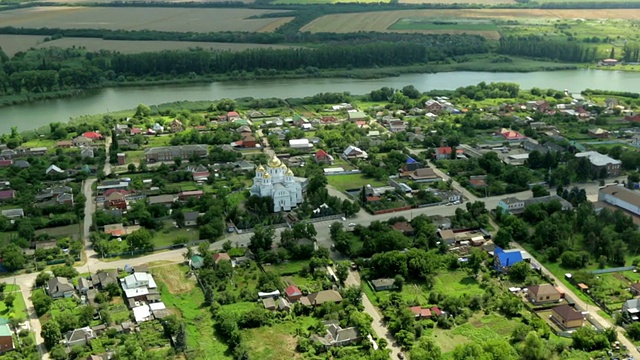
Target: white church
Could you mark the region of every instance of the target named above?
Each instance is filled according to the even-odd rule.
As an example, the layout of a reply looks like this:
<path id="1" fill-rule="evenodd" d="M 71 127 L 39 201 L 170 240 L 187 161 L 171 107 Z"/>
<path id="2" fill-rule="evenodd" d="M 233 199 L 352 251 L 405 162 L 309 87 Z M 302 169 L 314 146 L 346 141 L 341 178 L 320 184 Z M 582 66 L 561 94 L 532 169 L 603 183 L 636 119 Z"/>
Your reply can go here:
<path id="1" fill-rule="evenodd" d="M 250 194 L 262 197 L 270 196 L 273 200 L 274 207 L 273 212 L 288 211 L 294 208 L 299 204 L 303 202 L 302 189 L 302 183 L 307 179 L 295 178 L 293 172 L 274 155 L 269 161 L 266 169 L 261 165 L 257 168 L 252 187 L 250 189 Z"/>

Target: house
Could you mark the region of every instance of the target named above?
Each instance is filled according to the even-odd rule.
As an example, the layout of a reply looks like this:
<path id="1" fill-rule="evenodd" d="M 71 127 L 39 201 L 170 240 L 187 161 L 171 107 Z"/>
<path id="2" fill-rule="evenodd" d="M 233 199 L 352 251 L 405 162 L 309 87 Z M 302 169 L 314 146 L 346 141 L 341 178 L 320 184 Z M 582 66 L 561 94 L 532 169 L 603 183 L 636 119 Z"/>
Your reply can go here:
<path id="1" fill-rule="evenodd" d="M 403 173 L 411 172 L 416 170 L 420 168 L 421 164 L 417 161 L 411 157 L 407 157 L 407 159 L 405 163 L 401 169 L 398 170 L 401 174 L 402 172 L 401 177 L 406 174 Z"/>
<path id="2" fill-rule="evenodd" d="M 352 344 L 361 340 L 362 338 L 357 328 L 356 327 L 342 328 L 336 323 L 325 324 L 326 328 L 326 334 L 322 337 L 316 335 L 312 335 L 311 340 L 324 346 L 327 347 L 344 346 Z"/>
<path id="3" fill-rule="evenodd" d="M 442 229 L 438 230 L 438 235 L 446 244 L 450 245 L 454 243 L 455 243 L 456 237 L 454 232 L 450 229 Z"/>
<path id="4" fill-rule="evenodd" d="M 56 148 L 70 148 L 73 146 L 73 142 L 68 140 L 63 140 L 65 141 L 58 141 L 56 144 Z"/>
<path id="5" fill-rule="evenodd" d="M 144 272 L 134 272 L 133 274 L 129 275 L 122 279 L 120 279 L 121 286 L 127 299 L 140 300 L 146 301 L 147 295 L 157 293 L 157 286 L 155 280 L 151 274 Z"/>
<path id="6" fill-rule="evenodd" d="M 112 224 L 106 225 L 104 227 L 103 233 L 115 237 L 119 237 L 126 236 L 140 229 L 140 225 L 124 226 L 121 222 L 116 224 Z"/>
<path id="7" fill-rule="evenodd" d="M 187 226 L 196 226 L 197 224 L 198 219 L 199 215 L 199 212 L 195 211 L 190 211 L 192 212 L 185 212 L 184 215 L 184 225 Z"/>
<path id="8" fill-rule="evenodd" d="M 640 283 L 635 283 L 631 285 L 629 289 L 631 293 L 635 296 L 636 296 L 640 295 Z"/>
<path id="9" fill-rule="evenodd" d="M 81 294 L 86 294 L 92 287 L 93 289 L 93 285 L 91 281 L 91 280 L 85 278 L 81 278 L 79 279 L 78 280 L 78 292 Z"/>
<path id="10" fill-rule="evenodd" d="M 302 292 L 300 290 L 297 286 L 292 284 L 285 289 L 285 293 L 287 298 L 290 302 L 294 302 L 299 300 L 302 296 Z"/>
<path id="11" fill-rule="evenodd" d="M 573 210 L 573 205 L 569 202 L 561 197 L 555 194 L 549 195 L 540 197 L 530 198 L 524 201 L 525 203 L 525 208 L 530 205 L 540 203 L 549 203 L 555 201 L 559 202 L 561 206 L 561 210 L 565 211 L 569 211 Z"/>
<path id="12" fill-rule="evenodd" d="M 438 317 L 443 315 L 443 311 L 436 306 L 434 306 L 430 309 L 432 314 L 432 315 Z"/>
<path id="13" fill-rule="evenodd" d="M 113 130 L 114 130 L 115 134 L 118 135 L 126 135 L 130 134 L 130 130 L 127 124 L 116 124 Z"/>
<path id="14" fill-rule="evenodd" d="M 561 299 L 563 295 L 557 288 L 550 284 L 544 284 L 540 285 L 529 286 L 527 289 L 527 296 L 530 301 L 535 304 L 542 304 L 552 302 L 557 302 Z"/>
<path id="15" fill-rule="evenodd" d="M 522 141 L 527 139 L 528 138 L 517 131 L 515 131 L 510 129 L 502 128 L 495 134 L 499 136 L 500 136 L 506 141 Z"/>
<path id="16" fill-rule="evenodd" d="M 575 310 L 574 308 L 567 304 L 563 304 L 552 308 L 552 312 L 551 319 L 558 324 L 561 328 L 566 329 L 571 329 L 583 326 L 584 321 L 584 317 L 581 312 Z"/>
<path id="17" fill-rule="evenodd" d="M 126 153 L 117 153 L 117 165 L 125 165 L 126 163 Z"/>
<path id="18" fill-rule="evenodd" d="M 409 236 L 414 235 L 415 231 L 411 224 L 403 221 L 404 222 L 396 222 L 396 223 L 392 225 L 392 229 L 402 232 L 404 235 Z"/>
<path id="19" fill-rule="evenodd" d="M 509 268 L 515 264 L 524 260 L 520 251 L 506 252 L 499 247 L 494 250 L 494 267 L 499 273 L 508 272 Z"/>
<path id="20" fill-rule="evenodd" d="M 50 296 L 55 299 L 60 298 L 68 298 L 73 296 L 75 288 L 73 284 L 69 282 L 68 278 L 58 277 L 52 277 L 48 282 L 47 287 L 47 291 Z"/>
<path id="21" fill-rule="evenodd" d="M 443 110 L 443 106 L 437 101 L 433 99 L 430 99 L 425 102 L 425 108 L 429 113 L 436 114 L 440 114 Z"/>
<path id="22" fill-rule="evenodd" d="M 439 147 L 434 149 L 434 153 L 433 157 L 435 161 L 436 160 L 451 159 L 452 157 L 453 148 L 451 147 Z M 456 149 L 456 156 L 458 155 L 462 155 L 465 151 L 461 149 Z"/>
<path id="23" fill-rule="evenodd" d="M 602 202 L 623 210 L 635 216 L 640 216 L 640 193 L 626 188 L 620 185 L 614 184 L 610 184 L 599 189 L 598 196 L 598 202 Z"/>
<path id="24" fill-rule="evenodd" d="M 193 255 L 189 261 L 189 266 L 193 269 L 200 269 L 203 265 L 204 267 L 204 259 L 203 257 L 198 255 Z"/>
<path id="25" fill-rule="evenodd" d="M 609 98 L 605 99 L 605 107 L 610 110 L 618 106 L 619 104 L 618 99 L 616 98 Z"/>
<path id="26" fill-rule="evenodd" d="M 426 319 L 431 318 L 432 314 L 431 315 L 431 310 L 428 308 L 424 308 L 420 306 L 414 306 L 409 308 L 409 310 L 413 313 L 416 318 L 421 319 Z"/>
<path id="27" fill-rule="evenodd" d="M 432 168 L 420 168 L 409 174 L 408 178 L 416 182 L 429 182 L 440 181 L 442 178 L 438 176 Z"/>
<path id="28" fill-rule="evenodd" d="M 14 209 L 1 210 L 1 215 L 10 219 L 23 218 L 24 216 L 24 210 L 21 208 L 18 208 Z"/>
<path id="29" fill-rule="evenodd" d="M 508 212 L 512 212 L 520 210 L 525 208 L 525 201 L 517 199 L 518 198 L 512 197 L 509 197 L 499 200 L 498 205 L 499 207 Z"/>
<path id="30" fill-rule="evenodd" d="M 591 164 L 592 169 L 598 176 L 604 171 L 606 171 L 607 176 L 619 176 L 621 171 L 621 161 L 612 158 L 606 155 L 601 154 L 595 151 L 589 151 L 585 152 L 576 153 L 574 157 L 581 158 L 587 158 Z"/>
<path id="31" fill-rule="evenodd" d="M 314 160 L 318 163 L 333 164 L 334 160 L 333 156 L 332 156 L 325 151 L 326 150 L 319 149 L 314 155 Z"/>
<path id="32" fill-rule="evenodd" d="M 8 167 L 13 165 L 13 160 L 9 160 L 11 159 L 7 160 L 0 160 L 0 167 Z"/>
<path id="33" fill-rule="evenodd" d="M 588 134 L 592 137 L 601 139 L 602 138 L 607 138 L 609 135 L 609 131 L 601 128 L 596 128 L 598 129 L 590 129 L 588 130 Z"/>
<path id="34" fill-rule="evenodd" d="M 285 298 L 279 297 L 275 301 L 273 297 L 263 298 L 262 300 L 264 308 L 271 311 L 290 311 L 291 309 L 291 305 Z"/>
<path id="35" fill-rule="evenodd" d="M 30 167 L 30 163 L 28 161 L 24 160 L 16 160 L 13 165 L 21 169 L 25 169 Z"/>
<path id="36" fill-rule="evenodd" d="M 234 111 L 229 111 L 226 115 L 227 122 L 228 121 L 232 121 L 232 120 L 240 118 L 240 116 L 238 112 Z"/>
<path id="37" fill-rule="evenodd" d="M 190 198 L 194 198 L 198 199 L 202 197 L 205 193 L 201 190 L 193 190 L 191 191 L 181 191 L 178 195 L 178 199 L 181 201 L 186 201 L 190 199 Z"/>
<path id="38" fill-rule="evenodd" d="M 174 159 L 179 158 L 184 160 L 192 157 L 196 157 L 200 158 L 208 155 L 208 146 L 204 144 L 198 144 L 194 145 L 171 146 L 148 148 L 144 150 L 145 159 L 149 162 L 168 161 L 174 161 Z"/>
<path id="39" fill-rule="evenodd" d="M 636 321 L 640 320 L 639 316 L 640 312 L 640 298 L 635 298 L 626 301 L 623 305 L 622 312 L 624 318 L 629 321 Z"/>
<path id="40" fill-rule="evenodd" d="M 230 256 L 226 253 L 217 253 L 213 255 L 213 259 L 216 265 L 221 261 L 231 261 L 231 260 Z"/>
<path id="41" fill-rule="evenodd" d="M 106 196 L 103 205 L 105 209 L 116 209 L 127 210 L 126 190 L 124 193 L 122 192 L 113 191 Z"/>
<path id="42" fill-rule="evenodd" d="M 86 132 L 81 135 L 81 136 L 92 140 L 102 140 L 103 138 L 104 137 L 100 134 L 96 132 Z"/>
<path id="43" fill-rule="evenodd" d="M 64 170 L 63 170 L 57 166 L 52 164 L 46 169 L 45 173 L 46 175 L 53 174 L 63 174 L 64 172 Z"/>
<path id="44" fill-rule="evenodd" d="M 164 132 L 164 126 L 163 126 L 156 122 L 152 127 L 152 128 L 147 130 L 147 133 L 153 134 L 160 133 Z"/>
<path id="45" fill-rule="evenodd" d="M 180 120 L 176 119 L 172 120 L 169 125 L 171 132 L 176 133 L 184 131 L 184 127 L 182 122 Z"/>
<path id="46" fill-rule="evenodd" d="M 486 175 L 479 175 L 475 176 L 470 176 L 469 183 L 470 186 L 475 189 L 488 186 L 487 185 L 486 179 Z"/>
<path id="47" fill-rule="evenodd" d="M 395 280 L 391 278 L 383 278 L 379 279 L 371 280 L 371 283 L 375 291 L 393 290 L 397 288 L 395 284 Z"/>
<path id="48" fill-rule="evenodd" d="M 89 344 L 90 340 L 91 340 L 97 337 L 91 328 L 87 326 L 82 328 L 76 329 L 65 334 L 64 342 L 67 347 L 71 348 L 77 346 L 83 346 Z"/>
<path id="49" fill-rule="evenodd" d="M 334 290 L 324 290 L 316 293 L 311 294 L 305 297 L 301 297 L 300 301 L 303 305 L 320 306 L 326 302 L 338 303 L 342 302 L 342 297 L 338 291 Z"/>
<path id="50" fill-rule="evenodd" d="M 398 132 L 405 131 L 407 127 L 407 123 L 401 120 L 393 120 L 388 123 L 388 128 L 390 132 L 394 133 Z"/>
<path id="51" fill-rule="evenodd" d="M 255 148 L 258 143 L 256 139 L 256 138 L 249 134 L 250 135 L 244 135 L 240 141 L 240 146 L 244 148 Z"/>
<path id="52" fill-rule="evenodd" d="M 82 148 L 80 153 L 82 158 L 93 158 L 94 156 L 94 152 L 93 148 L 89 147 L 84 147 L 86 148 Z"/>
<path id="53" fill-rule="evenodd" d="M 91 275 L 91 281 L 94 287 L 98 288 L 103 289 L 108 285 L 112 283 L 118 283 L 118 274 L 114 271 L 110 271 L 102 270 L 94 274 Z"/>
<path id="54" fill-rule="evenodd" d="M 364 112 L 352 110 L 353 111 L 348 111 L 348 120 L 353 121 L 366 120 L 367 116 Z"/>
<path id="55" fill-rule="evenodd" d="M 0 201 L 4 201 L 8 200 L 13 199 L 16 197 L 16 191 L 14 190 L 3 190 L 1 191 L 0 192 Z"/>
<path id="56" fill-rule="evenodd" d="M 8 324 L 7 323 L 0 325 L 0 353 L 4 353 L 8 351 L 14 350 L 13 333 Z"/>
<path id="57" fill-rule="evenodd" d="M 600 64 L 604 66 L 614 66 L 618 64 L 618 60 L 608 58 L 610 59 L 604 59 L 600 61 Z"/>
<path id="58" fill-rule="evenodd" d="M 160 204 L 170 207 L 177 199 L 177 195 L 173 194 L 167 194 L 163 195 L 151 196 L 147 198 L 147 201 L 149 205 Z"/>
<path id="59" fill-rule="evenodd" d="M 303 150 L 307 150 L 313 147 L 313 144 L 310 144 L 309 139 L 304 138 L 302 139 L 293 139 L 289 140 L 289 147 L 295 149 Z"/>
<path id="60" fill-rule="evenodd" d="M 366 159 L 368 158 L 368 154 L 364 151 L 359 148 L 352 145 L 349 145 L 343 152 L 342 156 L 346 159 L 355 159 L 359 158 Z"/>

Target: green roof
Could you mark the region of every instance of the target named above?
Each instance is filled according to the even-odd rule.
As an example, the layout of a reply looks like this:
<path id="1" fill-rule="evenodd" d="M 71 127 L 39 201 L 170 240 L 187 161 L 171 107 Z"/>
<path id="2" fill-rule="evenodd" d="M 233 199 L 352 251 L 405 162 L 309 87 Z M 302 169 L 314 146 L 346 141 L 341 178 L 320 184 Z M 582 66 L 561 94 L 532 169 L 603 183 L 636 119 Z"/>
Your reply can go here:
<path id="1" fill-rule="evenodd" d="M 204 258 L 198 255 L 195 255 L 191 257 L 192 266 L 193 265 L 198 266 L 202 266 L 204 261 Z"/>
<path id="2" fill-rule="evenodd" d="M 0 336 L 12 336 L 13 334 L 8 325 L 6 324 L 2 325 L 0 325 Z"/>

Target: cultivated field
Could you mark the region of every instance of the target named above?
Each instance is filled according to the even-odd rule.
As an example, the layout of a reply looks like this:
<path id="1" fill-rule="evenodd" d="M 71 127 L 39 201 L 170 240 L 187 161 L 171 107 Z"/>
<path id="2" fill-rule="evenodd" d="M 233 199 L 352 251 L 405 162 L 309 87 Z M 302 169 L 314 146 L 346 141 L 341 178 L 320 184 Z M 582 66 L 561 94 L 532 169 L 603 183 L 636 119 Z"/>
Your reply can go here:
<path id="1" fill-rule="evenodd" d="M 14 55 L 18 52 L 27 50 L 32 47 L 33 47 L 42 42 L 45 36 L 35 35 L 0 35 L 0 46 L 6 55 L 10 57 Z"/>
<path id="2" fill-rule="evenodd" d="M 13 10 L 0 12 L 0 25 L 7 26 L 30 28 L 40 28 L 45 27 L 67 29 L 81 29 L 85 28 L 117 30 L 148 30 L 186 32 L 210 32 L 229 31 L 266 32 L 275 30 L 273 23 L 283 24 L 294 18 L 247 19 L 248 17 L 280 11 L 278 10 L 225 9 L 179 8 L 140 8 L 118 7 L 70 7 L 37 7 Z"/>
<path id="3" fill-rule="evenodd" d="M 640 9 L 598 9 L 597 11 L 584 9 L 561 10 L 533 9 L 465 9 L 463 10 L 408 10 L 339 14 L 327 15 L 319 18 L 302 27 L 300 31 L 319 32 L 332 32 L 343 33 L 363 31 L 388 32 L 396 32 L 388 29 L 402 18 L 419 18 L 444 19 L 458 18 L 499 20 L 539 18 L 560 19 L 626 19 L 631 20 L 640 18 Z M 403 30 L 407 31 L 428 33 L 434 30 Z M 449 33 L 454 31 L 444 31 Z"/>
<path id="4" fill-rule="evenodd" d="M 453 34 L 471 34 L 480 35 L 490 39 L 499 39 L 500 35 L 497 25 L 490 20 L 480 19 L 448 19 L 418 18 L 402 18 L 390 26 L 387 30 L 398 32 L 410 32 L 431 33 L 436 34 L 440 33 Z"/>
<path id="5" fill-rule="evenodd" d="M 399 0 L 399 4 L 472 4 L 489 5 L 510 4 L 514 4 L 517 2 L 514 0 Z"/>

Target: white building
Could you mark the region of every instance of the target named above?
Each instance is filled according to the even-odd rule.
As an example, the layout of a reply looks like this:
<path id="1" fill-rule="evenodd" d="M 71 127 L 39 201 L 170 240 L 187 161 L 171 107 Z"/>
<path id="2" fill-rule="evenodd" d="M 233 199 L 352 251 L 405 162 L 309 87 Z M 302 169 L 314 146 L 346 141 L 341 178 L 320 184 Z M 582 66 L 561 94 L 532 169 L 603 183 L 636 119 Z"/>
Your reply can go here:
<path id="1" fill-rule="evenodd" d="M 266 170 L 262 165 L 257 168 L 252 187 L 250 189 L 251 195 L 256 195 L 262 197 L 272 197 L 274 205 L 273 212 L 288 211 L 303 202 L 302 191 L 302 183 L 306 179 L 295 178 L 293 172 L 275 156 L 269 160 Z"/>
<path id="2" fill-rule="evenodd" d="M 604 187 L 600 188 L 598 195 L 598 201 L 606 203 L 630 212 L 635 215 L 640 215 L 640 193 L 626 188 L 620 185 L 615 184 L 611 184 Z"/>

